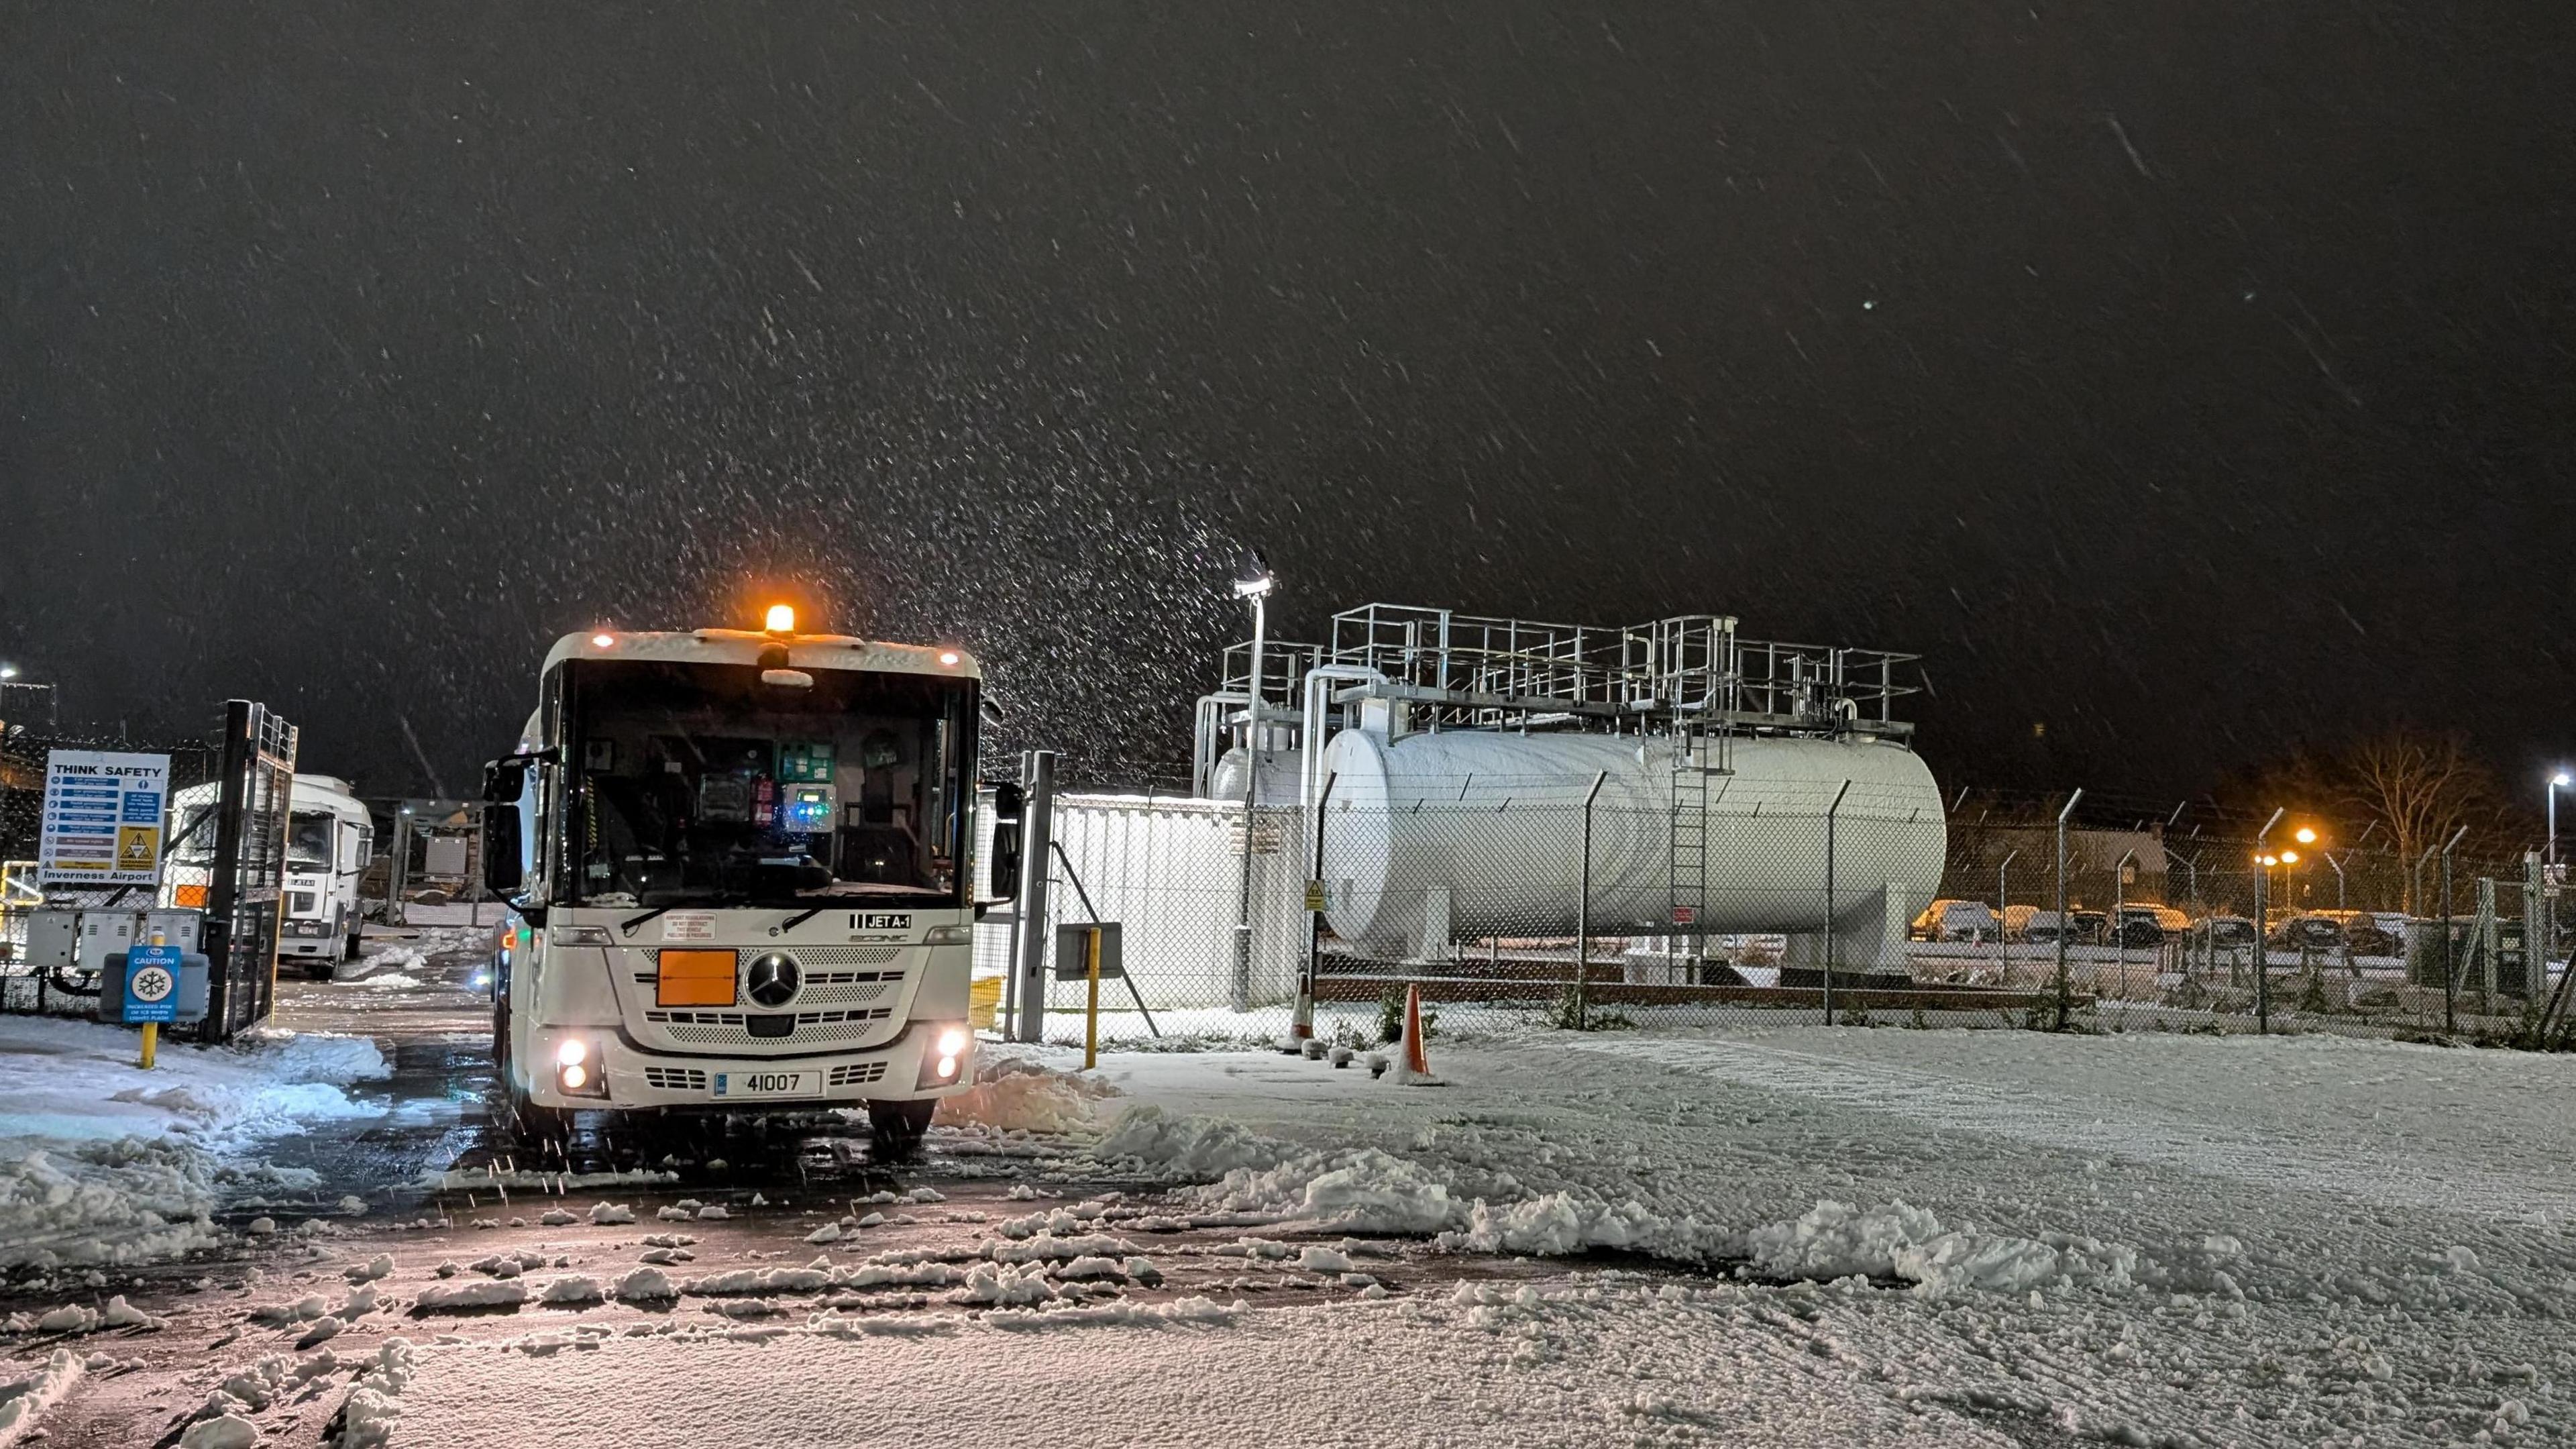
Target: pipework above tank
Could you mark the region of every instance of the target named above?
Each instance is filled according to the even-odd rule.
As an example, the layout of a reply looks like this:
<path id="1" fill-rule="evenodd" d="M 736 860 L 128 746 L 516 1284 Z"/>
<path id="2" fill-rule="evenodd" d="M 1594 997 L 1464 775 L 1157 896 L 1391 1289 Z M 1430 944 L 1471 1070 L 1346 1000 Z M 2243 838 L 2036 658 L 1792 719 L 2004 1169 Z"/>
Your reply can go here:
<path id="1" fill-rule="evenodd" d="M 1897 668 L 1921 657 L 1909 653 L 1745 639 L 1733 615 L 1680 615 L 1629 626 L 1605 627 L 1474 615 L 1418 606 L 1372 603 L 1334 614 L 1328 643 L 1267 642 L 1258 683 L 1265 726 L 1288 725 L 1287 737 L 1264 740 L 1264 750 L 1303 754 L 1309 776 L 1320 758 L 1303 736 L 1358 728 L 1391 742 L 1411 734 L 1461 729 L 1671 735 L 1681 738 L 1684 757 L 1723 772 L 1732 739 L 1763 736 L 1867 738 L 1903 745 L 1915 727 L 1894 715 L 1894 701 L 1918 690 L 1897 682 Z M 1222 686 L 1199 702 L 1193 757 L 1199 789 L 1205 793 L 1223 755 L 1240 745 L 1240 726 L 1254 687 L 1248 643 L 1225 650 Z M 1302 778 L 1296 796 L 1312 797 L 1314 781 Z"/>

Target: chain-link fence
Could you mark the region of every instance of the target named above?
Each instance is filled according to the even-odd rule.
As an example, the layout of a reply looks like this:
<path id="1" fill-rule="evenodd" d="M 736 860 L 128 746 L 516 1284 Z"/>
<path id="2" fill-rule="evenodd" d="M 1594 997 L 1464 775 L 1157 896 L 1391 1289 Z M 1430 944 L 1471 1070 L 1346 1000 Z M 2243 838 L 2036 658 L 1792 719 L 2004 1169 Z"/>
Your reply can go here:
<path id="1" fill-rule="evenodd" d="M 1285 1039 L 1301 990 L 1311 990 L 1315 1034 L 1330 1042 L 1371 1047 L 1392 1031 L 1409 988 L 1449 1030 L 1773 1022 L 2207 1031 L 2338 1031 L 2532 1041 L 2564 976 L 2557 898 L 2535 858 L 2452 849 L 2404 852 L 2282 832 L 2265 840 L 2069 821 L 2062 857 L 2055 823 L 1956 816 L 1905 778 L 1671 779 L 1606 769 L 1593 774 L 1407 778 L 1400 789 L 1324 789 L 1320 802 L 1255 810 L 1247 874 L 1240 803 L 1176 797 L 1061 795 L 1044 932 L 1092 919 L 1119 923 L 1127 975 L 1102 984 L 1101 1040 L 1115 1045 Z M 1079 1041 L 1090 988 L 1050 955 L 1044 1036 Z M 1012 930 L 996 923 L 979 935 L 979 969 L 998 984 L 1010 961 Z"/>
<path id="2" fill-rule="evenodd" d="M 2564 974 L 2566 936 L 2558 893 L 2537 853 L 2475 849 L 2450 838 L 2403 850 L 2362 843 L 2344 846 L 2325 827 L 2284 821 L 2273 833 L 2069 825 L 2062 852 L 2055 825 L 1954 818 L 1940 906 L 1918 922 L 1912 952 L 1919 972 L 1947 961 L 1960 979 L 2015 984 L 2052 983 L 2061 972 L 2096 999 L 2095 1025 L 2220 1031 L 2325 1030 L 2371 1034 L 2437 1034 L 2496 1042 L 2538 1042 Z"/>
<path id="3" fill-rule="evenodd" d="M 218 1041 L 267 1016 L 272 1001 L 289 804 L 297 743 L 296 727 L 251 701 L 231 701 L 212 739 L 164 744 L 40 735 L 18 728 L 0 736 L 0 1011 L 79 1015 L 95 1010 L 108 958 L 136 936 L 145 913 L 158 908 L 203 913 L 201 931 L 191 944 L 209 957 L 207 1016 L 185 1033 Z M 159 885 L 90 887 L 46 885 L 37 878 L 48 759 L 55 749 L 167 754 L 170 758 Z M 38 944 L 33 937 L 41 921 L 71 928 Z"/>
<path id="4" fill-rule="evenodd" d="M 0 1009 L 30 1009 L 39 995 L 95 993 L 95 984 L 74 980 L 40 983 L 33 973 L 27 937 L 32 914 L 39 906 L 149 905 L 152 892 L 142 887 L 42 887 L 38 880 L 38 859 L 43 827 L 45 787 L 49 756 L 56 750 L 167 754 L 171 760 L 168 787 L 172 794 L 211 781 L 219 767 L 220 746 L 208 741 L 155 742 L 38 732 L 21 726 L 0 732 Z"/>

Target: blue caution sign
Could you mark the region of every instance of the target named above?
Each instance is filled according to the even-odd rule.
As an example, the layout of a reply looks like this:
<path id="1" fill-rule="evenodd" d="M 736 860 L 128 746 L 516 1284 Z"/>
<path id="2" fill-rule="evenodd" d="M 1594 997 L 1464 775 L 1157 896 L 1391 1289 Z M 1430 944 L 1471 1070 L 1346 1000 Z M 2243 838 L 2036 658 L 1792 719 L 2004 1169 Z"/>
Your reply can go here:
<path id="1" fill-rule="evenodd" d="M 172 1023 L 176 1020 L 179 975 L 183 957 L 183 948 L 174 945 L 134 946 L 127 953 L 127 976 L 124 997 L 124 1023 Z"/>

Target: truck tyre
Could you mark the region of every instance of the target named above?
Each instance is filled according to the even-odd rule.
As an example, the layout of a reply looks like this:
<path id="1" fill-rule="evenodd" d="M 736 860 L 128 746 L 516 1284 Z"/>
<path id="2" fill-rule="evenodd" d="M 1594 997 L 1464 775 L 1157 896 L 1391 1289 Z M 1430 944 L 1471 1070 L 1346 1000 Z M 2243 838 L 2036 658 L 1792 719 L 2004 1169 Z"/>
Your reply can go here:
<path id="1" fill-rule="evenodd" d="M 917 1150 L 921 1140 L 928 1130 L 937 1105 L 935 1098 L 913 1101 L 872 1101 L 868 1103 L 868 1112 L 874 1145 L 880 1150 L 895 1155 L 908 1155 Z"/>
<path id="2" fill-rule="evenodd" d="M 350 962 L 359 961 L 363 955 L 361 942 L 362 928 L 361 923 L 353 922 L 347 938 L 343 959 Z"/>

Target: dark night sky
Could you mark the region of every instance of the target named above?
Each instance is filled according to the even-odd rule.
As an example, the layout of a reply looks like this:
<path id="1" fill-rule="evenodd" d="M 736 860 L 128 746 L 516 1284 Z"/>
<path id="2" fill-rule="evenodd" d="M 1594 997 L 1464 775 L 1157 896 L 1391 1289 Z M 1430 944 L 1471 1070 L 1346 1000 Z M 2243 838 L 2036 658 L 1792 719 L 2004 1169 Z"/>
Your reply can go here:
<path id="1" fill-rule="evenodd" d="M 1234 548 L 1258 543 L 1282 572 L 1285 633 L 1368 597 L 1590 622 L 1733 611 L 1749 633 L 1926 654 L 1925 749 L 1945 780 L 2184 794 L 2277 742 L 2401 715 L 2465 730 L 2516 772 L 2566 745 L 2576 443 L 2576 7 L 2297 0 L 2075 5 L 1834 3 L 700 6 L 0 3 L 0 655 L 64 686 L 66 718 L 192 733 L 226 694 L 264 696 L 306 725 L 306 760 L 383 793 L 425 788 L 396 720 L 407 719 L 452 789 L 513 736 L 545 641 L 570 628 L 739 622 L 762 586 L 791 583 L 844 627 L 964 641 L 993 658 L 1022 734 L 1109 762 L 1186 757 L 1184 712 L 1238 614 L 1223 592 Z"/>

